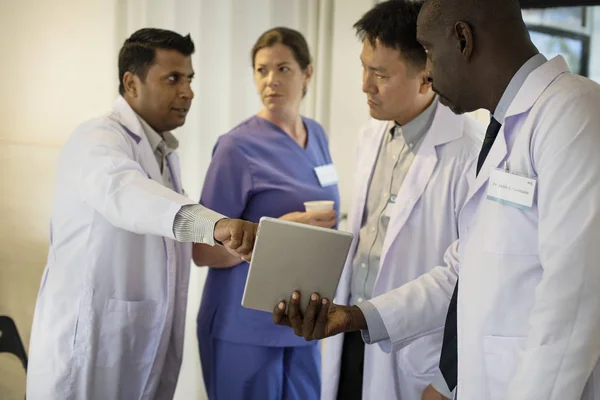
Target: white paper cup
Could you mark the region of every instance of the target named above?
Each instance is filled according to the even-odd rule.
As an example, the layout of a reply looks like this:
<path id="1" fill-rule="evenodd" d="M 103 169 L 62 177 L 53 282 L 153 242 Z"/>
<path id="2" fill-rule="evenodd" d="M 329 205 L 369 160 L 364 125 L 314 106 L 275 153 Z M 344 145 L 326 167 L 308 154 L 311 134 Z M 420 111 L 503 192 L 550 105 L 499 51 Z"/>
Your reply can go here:
<path id="1" fill-rule="evenodd" d="M 305 210 L 309 211 L 333 210 L 334 205 L 334 201 L 310 201 L 308 202 L 304 202 Z"/>

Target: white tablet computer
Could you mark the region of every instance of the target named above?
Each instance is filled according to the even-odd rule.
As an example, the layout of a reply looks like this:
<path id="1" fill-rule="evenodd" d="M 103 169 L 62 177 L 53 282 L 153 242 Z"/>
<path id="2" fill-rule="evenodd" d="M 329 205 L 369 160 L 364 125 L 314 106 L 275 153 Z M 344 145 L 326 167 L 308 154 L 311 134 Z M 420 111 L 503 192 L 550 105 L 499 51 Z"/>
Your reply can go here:
<path id="1" fill-rule="evenodd" d="M 306 310 L 311 293 L 316 292 L 332 301 L 353 239 L 352 233 L 264 217 L 259 221 L 259 227 L 242 301 L 242 307 L 269 312 L 273 311 L 279 301 L 285 300 L 287 303 L 293 291 L 301 291 L 301 310 Z"/>

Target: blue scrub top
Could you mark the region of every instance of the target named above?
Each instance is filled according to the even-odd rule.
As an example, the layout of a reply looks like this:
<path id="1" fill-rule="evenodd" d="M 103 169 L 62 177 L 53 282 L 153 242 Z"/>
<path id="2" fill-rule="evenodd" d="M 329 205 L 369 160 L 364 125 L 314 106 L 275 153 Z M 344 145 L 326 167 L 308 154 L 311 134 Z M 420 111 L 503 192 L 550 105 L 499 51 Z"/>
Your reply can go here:
<path id="1" fill-rule="evenodd" d="M 315 200 L 333 200 L 338 214 L 340 199 L 337 185 L 321 187 L 315 172 L 315 167 L 332 164 L 327 138 L 321 125 L 312 119 L 302 118 L 308 133 L 307 145 L 305 150 L 276 125 L 258 116 L 253 116 L 243 122 L 231 131 L 218 139 L 205 180 L 200 202 L 205 206 L 231 218 L 237 218 L 257 222 L 264 216 L 277 218 L 290 212 L 304 211 L 304 202 Z M 197 323 L 210 328 L 211 335 L 219 339 L 240 343 L 268 346 L 302 346 L 310 344 L 295 335 L 291 329 L 275 325 L 270 313 L 247 309 L 240 306 L 249 267 L 245 262 L 228 269 L 209 269 Z M 283 254 L 281 262 L 286 262 Z"/>

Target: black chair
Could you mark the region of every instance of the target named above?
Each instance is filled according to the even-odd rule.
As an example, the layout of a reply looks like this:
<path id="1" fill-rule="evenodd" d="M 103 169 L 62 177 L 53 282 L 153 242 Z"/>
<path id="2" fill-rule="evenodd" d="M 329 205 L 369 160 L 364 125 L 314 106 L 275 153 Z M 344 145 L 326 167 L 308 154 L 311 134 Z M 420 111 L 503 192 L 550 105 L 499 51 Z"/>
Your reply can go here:
<path id="1" fill-rule="evenodd" d="M 26 372 L 27 370 L 27 365 L 28 361 L 24 346 L 14 322 L 9 316 L 0 316 L 0 353 L 5 352 L 10 353 L 18 357 Z"/>

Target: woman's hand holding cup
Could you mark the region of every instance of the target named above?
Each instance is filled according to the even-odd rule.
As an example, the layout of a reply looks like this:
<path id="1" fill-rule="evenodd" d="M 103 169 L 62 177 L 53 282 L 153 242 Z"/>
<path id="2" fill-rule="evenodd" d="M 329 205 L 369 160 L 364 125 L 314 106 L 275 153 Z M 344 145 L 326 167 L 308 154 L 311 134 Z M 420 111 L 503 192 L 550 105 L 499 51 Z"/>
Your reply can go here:
<path id="1" fill-rule="evenodd" d="M 306 211 L 304 212 L 293 212 L 280 217 L 280 219 L 299 223 L 302 223 L 327 228 L 332 228 L 337 222 L 336 215 L 337 217 L 336 211 L 333 209 L 334 203 L 333 201 L 314 201 L 304 203 Z"/>

